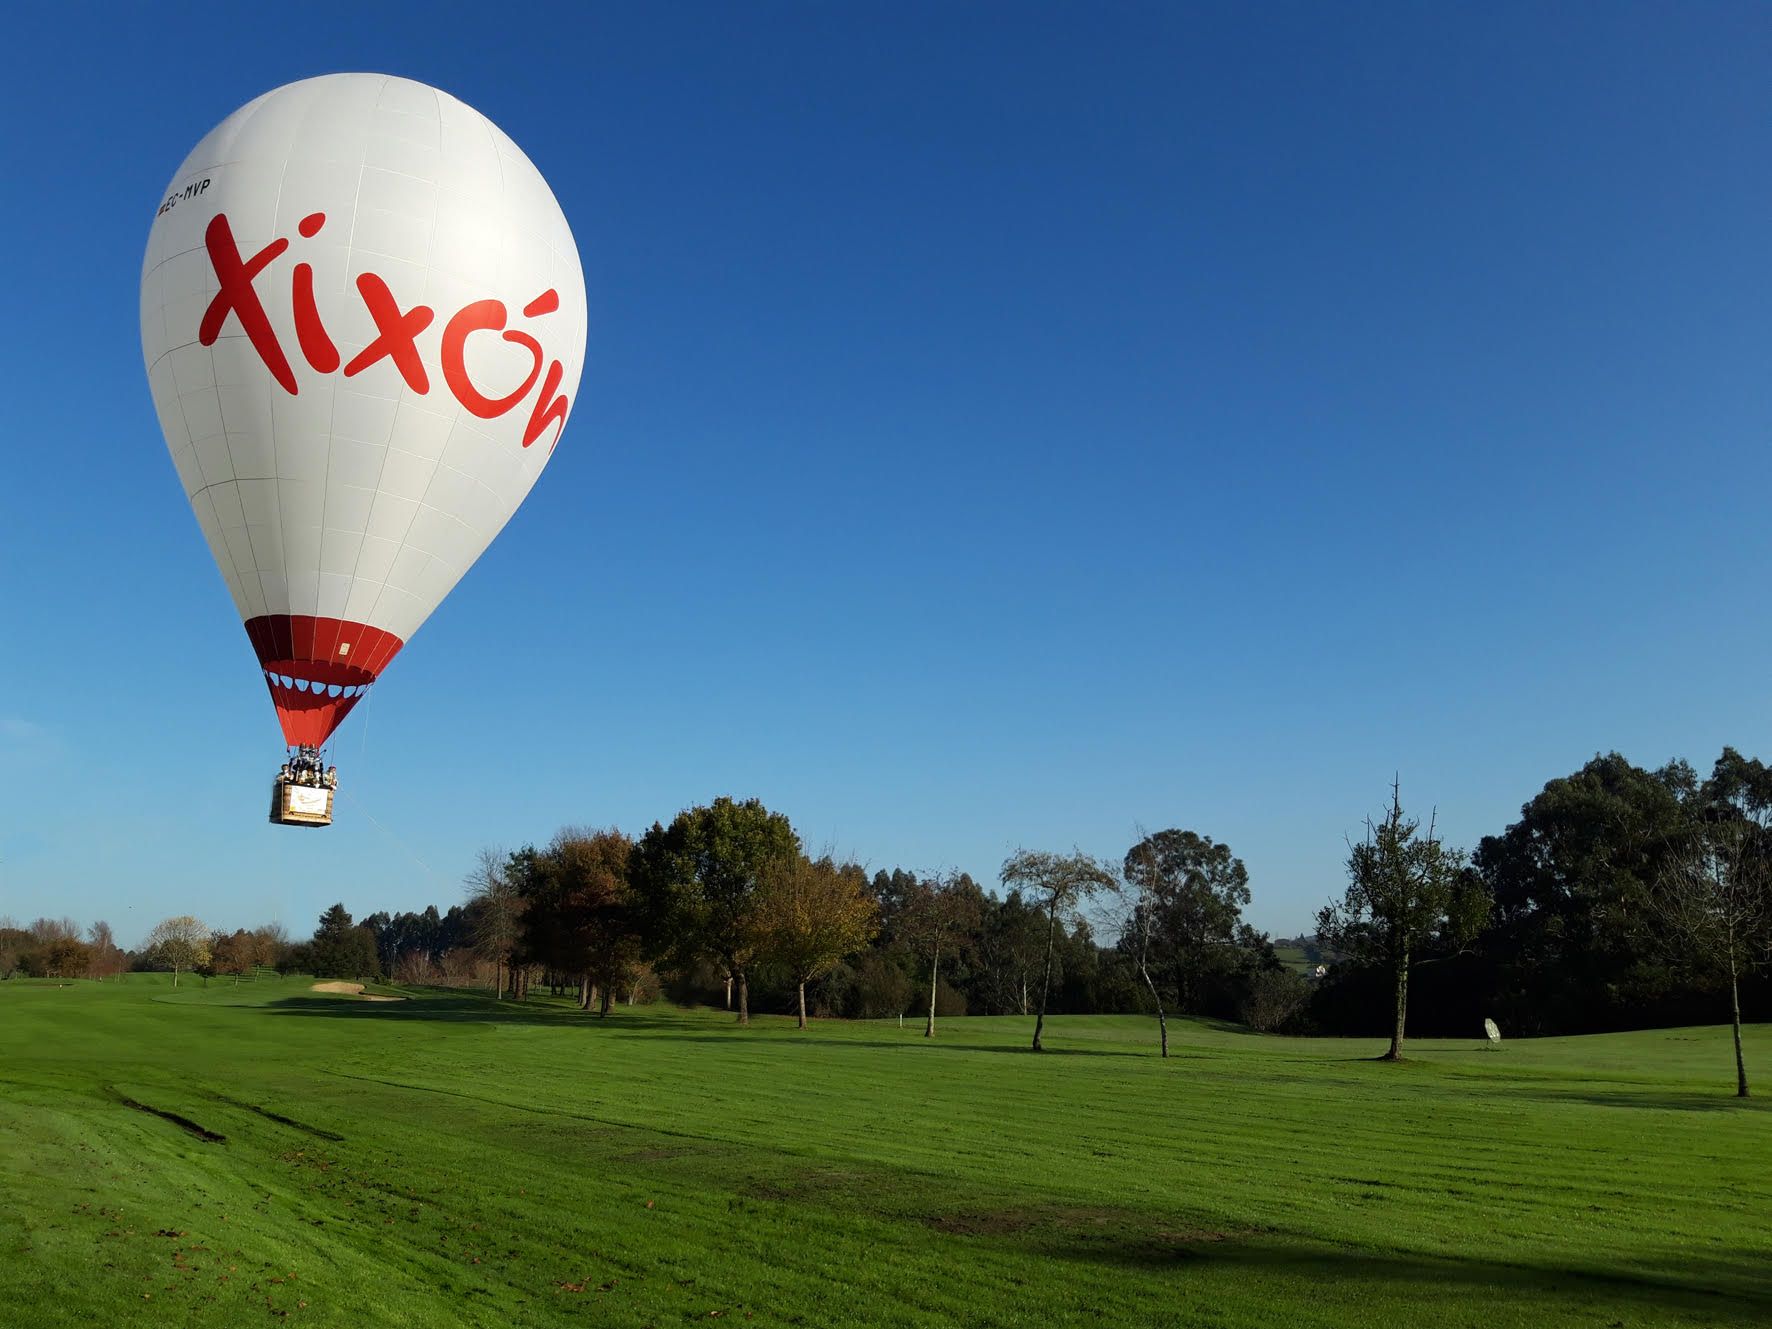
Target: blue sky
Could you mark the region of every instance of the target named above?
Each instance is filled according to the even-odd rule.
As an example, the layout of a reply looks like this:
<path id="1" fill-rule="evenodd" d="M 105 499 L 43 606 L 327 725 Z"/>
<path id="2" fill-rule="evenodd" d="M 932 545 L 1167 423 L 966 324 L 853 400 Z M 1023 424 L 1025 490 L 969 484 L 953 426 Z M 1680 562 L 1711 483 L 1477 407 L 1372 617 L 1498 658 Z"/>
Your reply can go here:
<path id="1" fill-rule="evenodd" d="M 1455 843 L 1499 830 L 1544 782 L 1613 747 L 1644 764 L 1765 748 L 1772 332 L 1772 12 L 1759 5 L 895 5 L 301 6 L 299 23 L 250 10 L 42 6 L 10 23 L 3 73 L 6 422 L 0 451 L 0 915 L 107 917 L 127 943 L 175 911 L 231 927 L 279 917 L 300 934 L 336 898 L 358 913 L 455 902 L 476 848 L 545 839 L 564 823 L 643 826 L 720 793 L 762 796 L 804 834 L 879 867 L 964 868 L 985 881 L 1016 845 L 1122 854 L 1137 827 L 1186 826 L 1228 841 L 1250 866 L 1258 925 L 1291 933 L 1342 883 L 1343 842 L 1400 772 L 1406 804 L 1433 805 Z M 565 440 L 525 506 L 334 741 L 346 791 L 329 832 L 276 829 L 263 816 L 282 741 L 257 666 L 161 444 L 137 345 L 138 266 L 159 192 L 190 146 L 237 105 L 284 81 L 359 68 L 427 80 L 493 117 L 547 175 L 580 242 L 592 310 L 585 378 Z"/>

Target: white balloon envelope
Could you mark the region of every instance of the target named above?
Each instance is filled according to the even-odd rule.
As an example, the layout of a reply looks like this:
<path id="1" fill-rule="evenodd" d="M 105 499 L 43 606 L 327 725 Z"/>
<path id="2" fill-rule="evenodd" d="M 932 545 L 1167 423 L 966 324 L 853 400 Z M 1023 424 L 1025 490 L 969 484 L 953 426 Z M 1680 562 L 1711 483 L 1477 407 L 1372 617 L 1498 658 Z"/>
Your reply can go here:
<path id="1" fill-rule="evenodd" d="M 549 187 L 521 150 L 484 116 L 447 94 L 408 79 L 343 73 L 289 84 L 242 106 L 197 144 L 172 179 L 151 226 L 141 282 L 141 336 L 152 395 L 176 470 L 248 633 L 290 746 L 318 749 L 508 520 L 546 466 L 576 397 L 586 338 L 585 284 L 573 236 Z"/>

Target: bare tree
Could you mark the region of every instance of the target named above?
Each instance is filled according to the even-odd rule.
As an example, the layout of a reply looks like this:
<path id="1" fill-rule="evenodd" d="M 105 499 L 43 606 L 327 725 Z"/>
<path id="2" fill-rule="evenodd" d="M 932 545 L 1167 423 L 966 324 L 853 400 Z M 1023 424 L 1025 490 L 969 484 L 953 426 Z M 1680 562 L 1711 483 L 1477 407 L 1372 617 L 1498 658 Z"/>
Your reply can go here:
<path id="1" fill-rule="evenodd" d="M 517 996 L 513 960 L 521 935 L 521 915 L 524 902 L 518 887 L 507 870 L 507 856 L 497 849 L 485 848 L 478 853 L 474 867 L 465 878 L 473 921 L 475 946 L 494 966 L 495 997 L 503 1000 L 506 976 L 511 977 L 513 997 Z"/>
<path id="2" fill-rule="evenodd" d="M 145 947 L 155 958 L 171 967 L 176 988 L 181 970 L 194 969 L 208 963 L 210 957 L 211 934 L 207 926 L 193 916 L 176 916 L 162 921 L 147 936 Z"/>
<path id="3" fill-rule="evenodd" d="M 1080 905 L 1098 893 L 1118 890 L 1118 877 L 1108 868 L 1080 851 L 1065 855 L 1022 849 L 1006 860 L 999 875 L 1004 885 L 1026 889 L 1047 914 L 1047 932 L 1038 1014 L 1031 1049 L 1042 1052 L 1042 1035 L 1051 975 L 1054 945 L 1059 915 L 1074 918 Z"/>
<path id="4" fill-rule="evenodd" d="M 1153 999 L 1159 1024 L 1161 1058 L 1166 1058 L 1168 1053 L 1168 1032 L 1161 994 L 1150 970 L 1150 960 L 1157 913 L 1160 907 L 1159 892 L 1162 879 L 1156 845 L 1140 828 L 1140 842 L 1128 852 L 1123 876 L 1125 909 L 1122 925 L 1122 941 Z"/>
<path id="5" fill-rule="evenodd" d="M 930 977 L 928 1010 L 924 1037 L 933 1037 L 935 1033 L 939 967 L 944 952 L 951 956 L 958 948 L 961 939 L 979 923 L 979 899 L 973 890 L 963 890 L 954 876 L 940 876 L 920 881 L 908 892 L 903 905 L 900 926 L 901 933 L 919 955 L 928 955 Z"/>
<path id="6" fill-rule="evenodd" d="M 1738 1098 L 1750 1097 L 1742 1044 L 1739 978 L 1764 962 L 1772 945 L 1772 862 L 1768 858 L 1767 829 L 1746 818 L 1706 822 L 1693 832 L 1683 850 L 1670 856 L 1658 877 L 1651 898 L 1651 914 L 1662 941 L 1705 976 L 1725 979 L 1729 988 Z"/>

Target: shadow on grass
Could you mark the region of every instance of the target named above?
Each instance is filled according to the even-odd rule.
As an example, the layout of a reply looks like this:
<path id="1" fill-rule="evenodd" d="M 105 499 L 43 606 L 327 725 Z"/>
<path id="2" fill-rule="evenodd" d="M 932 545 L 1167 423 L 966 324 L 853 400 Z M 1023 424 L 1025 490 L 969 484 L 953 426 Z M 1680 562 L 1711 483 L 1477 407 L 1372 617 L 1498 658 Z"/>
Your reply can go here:
<path id="1" fill-rule="evenodd" d="M 1050 1237 L 1036 1244 L 1056 1258 L 1105 1262 L 1145 1270 L 1168 1267 L 1203 1273 L 1219 1270 L 1241 1276 L 1295 1278 L 1323 1289 L 1326 1301 L 1341 1291 L 1357 1296 L 1359 1287 L 1408 1284 L 1422 1323 L 1447 1323 L 1457 1311 L 1460 1324 L 1507 1292 L 1529 1298 L 1540 1313 L 1557 1304 L 1590 1312 L 1595 1305 L 1656 1315 L 1678 1313 L 1705 1324 L 1759 1326 L 1772 1322 L 1772 1283 L 1768 1283 L 1766 1252 L 1731 1250 L 1702 1254 L 1683 1250 L 1643 1251 L 1620 1256 L 1630 1268 L 1603 1268 L 1580 1262 L 1502 1261 L 1391 1254 L 1213 1234 L 1181 1233 L 1120 1240 Z"/>
<path id="2" fill-rule="evenodd" d="M 572 1007 L 494 1001 L 491 997 L 451 993 L 445 996 L 430 996 L 399 1002 L 366 1002 L 343 996 L 306 995 L 281 998 L 256 1008 L 274 1015 L 404 1022 L 421 1022 L 555 1025 L 577 1023 L 591 1025 L 611 1023 Z"/>
<path id="3" fill-rule="evenodd" d="M 1711 1091 L 1638 1090 L 1625 1088 L 1609 1093 L 1586 1090 L 1559 1090 L 1552 1088 L 1513 1086 L 1496 1089 L 1510 1096 L 1548 1104 L 1576 1104 L 1614 1108 L 1706 1113 L 1761 1112 L 1772 1110 L 1772 1100 L 1736 1097 L 1733 1086 L 1724 1081 Z M 1772 1253 L 1768 1253 L 1768 1261 L 1772 1263 Z"/>
<path id="4" fill-rule="evenodd" d="M 556 1000 L 545 1004 L 496 1000 L 480 994 L 412 989 L 415 999 L 398 1002 L 365 1002 L 341 995 L 306 994 L 277 999 L 256 1008 L 276 1015 L 351 1020 L 573 1026 L 626 1038 L 665 1036 L 680 1042 L 716 1044 L 743 1038 L 842 1048 L 926 1048 L 951 1052 L 1157 1059 L 1156 1049 L 1048 1044 L 1040 1054 L 1034 1054 L 1026 1043 L 986 1042 L 938 1038 L 926 1040 L 908 1033 L 904 1037 L 831 1036 L 793 1029 L 776 1020 L 746 1028 L 718 1012 L 698 1018 L 673 1011 L 652 1012 L 624 1007 L 605 1018 Z M 1172 1061 L 1204 1054 L 1170 1051 Z M 834 1022 L 845 1028 L 865 1028 L 865 1023 Z"/>
<path id="5" fill-rule="evenodd" d="M 827 1037 L 788 1029 L 778 1041 L 783 1044 L 865 1049 L 883 1048 L 920 1049 L 935 1051 L 1023 1055 L 1034 1057 L 1066 1056 L 1158 1059 L 1156 1049 L 1102 1048 L 1048 1045 L 1037 1054 L 1025 1043 L 1006 1044 L 924 1039 L 907 1035 L 901 1039 L 882 1039 L 859 1037 Z M 735 1026 L 727 1033 L 698 1032 L 674 1034 L 675 1042 L 722 1043 L 746 1037 L 747 1030 Z M 644 1031 L 621 1026 L 610 1031 L 617 1037 L 641 1037 Z M 1172 1050 L 1170 1060 L 1180 1059 Z"/>

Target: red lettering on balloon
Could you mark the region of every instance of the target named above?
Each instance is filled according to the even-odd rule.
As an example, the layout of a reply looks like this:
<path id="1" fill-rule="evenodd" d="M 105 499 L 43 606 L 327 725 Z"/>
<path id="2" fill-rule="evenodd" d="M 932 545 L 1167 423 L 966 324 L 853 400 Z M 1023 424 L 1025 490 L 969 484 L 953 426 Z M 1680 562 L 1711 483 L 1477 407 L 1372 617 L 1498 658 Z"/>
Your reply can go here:
<path id="1" fill-rule="evenodd" d="M 557 445 L 569 408 L 569 400 L 565 395 L 553 396 L 563 376 L 562 364 L 557 360 L 551 364 L 536 401 L 522 441 L 522 446 L 527 449 L 538 439 L 549 424 L 558 421 L 561 427 L 550 447 Z"/>
<path id="2" fill-rule="evenodd" d="M 445 381 L 462 406 L 479 418 L 488 419 L 503 415 L 517 405 L 533 386 L 540 373 L 544 357 L 539 343 L 527 334 L 515 331 L 503 331 L 503 340 L 525 346 L 534 356 L 533 368 L 516 390 L 502 398 L 492 399 L 479 392 L 468 375 L 465 363 L 465 346 L 468 336 L 475 331 L 495 331 L 505 329 L 506 309 L 502 301 L 481 300 L 464 307 L 447 323 L 442 341 L 441 360 Z"/>
<path id="3" fill-rule="evenodd" d="M 330 373 L 339 367 L 340 355 L 322 324 L 314 294 L 314 273 L 311 265 L 299 262 L 294 269 L 292 294 L 296 330 L 299 344 L 309 364 L 321 373 Z"/>
<path id="4" fill-rule="evenodd" d="M 273 377 L 291 395 L 298 393 L 295 377 L 252 282 L 259 273 L 288 248 L 288 240 L 280 237 L 248 260 L 242 260 L 225 213 L 215 215 L 205 230 L 205 246 L 220 286 L 200 322 L 199 344 L 213 346 L 229 313 L 233 313 Z"/>
<path id="5" fill-rule="evenodd" d="M 517 407 L 542 379 L 522 439 L 523 448 L 531 447 L 552 424 L 560 426 L 550 446 L 557 444 L 570 408 L 569 397 L 557 392 L 565 374 L 560 360 L 548 361 L 541 342 L 528 332 L 507 327 L 508 311 L 502 300 L 486 299 L 469 303 L 446 322 L 441 342 L 441 368 L 448 387 L 466 411 L 484 420 L 504 416 Z M 233 314 L 273 378 L 292 396 L 299 391 L 296 378 L 254 284 L 257 277 L 290 247 L 288 238 L 277 238 L 248 259 L 242 257 L 225 213 L 216 215 L 205 229 L 205 245 L 219 286 L 200 322 L 199 339 L 204 347 L 215 344 L 228 317 Z M 378 335 L 343 368 L 344 377 L 353 377 L 383 359 L 391 361 L 411 390 L 425 395 L 431 384 L 416 341 L 435 319 L 435 310 L 420 304 L 405 312 L 381 276 L 365 271 L 355 284 Z M 502 397 L 487 397 L 471 379 L 466 364 L 466 341 L 475 332 L 498 332 L 502 340 L 528 350 L 534 363 L 520 385 Z M 292 271 L 291 305 L 298 343 L 308 364 L 323 375 L 337 371 L 341 355 L 321 320 L 313 265 L 298 261 Z M 552 287 L 523 306 L 524 317 L 537 318 L 559 311 L 560 296 Z M 297 228 L 301 237 L 312 239 L 326 223 L 324 212 L 303 216 Z"/>
<path id="6" fill-rule="evenodd" d="M 435 313 L 428 307 L 419 304 L 403 314 L 383 279 L 372 273 L 363 273 L 357 280 L 357 287 L 380 334 L 344 368 L 344 376 L 352 377 L 384 357 L 391 359 L 410 388 L 421 395 L 428 392 L 429 382 L 414 339 L 432 322 Z"/>

